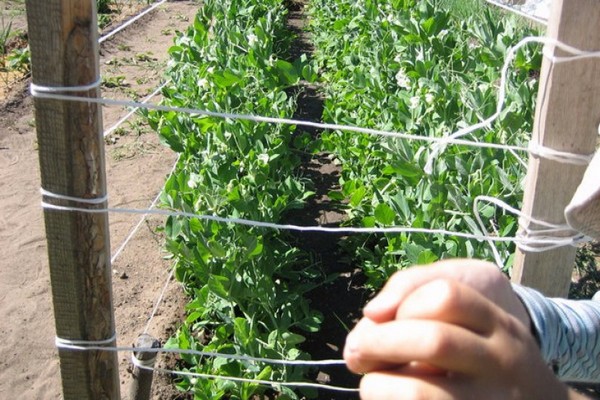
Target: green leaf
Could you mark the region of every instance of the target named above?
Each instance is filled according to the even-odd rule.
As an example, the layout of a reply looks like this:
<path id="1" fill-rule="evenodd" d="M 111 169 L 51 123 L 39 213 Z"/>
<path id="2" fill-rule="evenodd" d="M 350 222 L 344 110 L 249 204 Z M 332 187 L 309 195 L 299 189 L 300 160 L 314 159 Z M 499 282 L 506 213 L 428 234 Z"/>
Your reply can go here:
<path id="1" fill-rule="evenodd" d="M 372 216 L 365 216 L 362 220 L 362 226 L 368 228 L 370 228 L 375 227 L 376 223 L 376 217 Z"/>
<path id="2" fill-rule="evenodd" d="M 213 240 L 210 240 L 207 244 L 210 251 L 214 257 L 221 258 L 226 257 L 227 253 L 226 249 L 218 242 Z"/>
<path id="3" fill-rule="evenodd" d="M 428 249 L 424 249 L 424 250 L 420 252 L 417 258 L 416 263 L 416 264 L 421 265 L 431 264 L 432 263 L 438 260 L 438 258 L 432 251 Z"/>
<path id="4" fill-rule="evenodd" d="M 396 215 L 393 209 L 388 205 L 384 203 L 380 203 L 375 210 L 374 215 L 377 221 L 378 222 L 384 225 L 390 225 L 394 222 Z"/>
<path id="5" fill-rule="evenodd" d="M 215 72 L 212 77 L 215 84 L 222 88 L 227 88 L 236 84 L 240 82 L 242 79 L 228 70 L 226 70 L 220 73 Z"/>
<path id="6" fill-rule="evenodd" d="M 299 81 L 299 77 L 297 72 L 292 63 L 282 60 L 277 60 L 275 64 L 276 67 L 280 76 L 285 83 L 289 85 L 295 84 Z"/>
<path id="7" fill-rule="evenodd" d="M 186 323 L 191 323 L 195 321 L 202 316 L 202 313 L 197 311 L 194 311 L 186 317 Z"/>
<path id="8" fill-rule="evenodd" d="M 288 345 L 293 346 L 297 344 L 303 343 L 306 339 L 303 335 L 295 334 L 290 332 L 286 332 L 282 334 L 282 338 L 286 343 Z"/>
<path id="9" fill-rule="evenodd" d="M 208 286 L 211 291 L 216 295 L 224 299 L 229 299 L 229 293 L 225 286 L 229 286 L 229 281 L 225 276 L 210 275 L 208 282 Z"/>
<path id="10" fill-rule="evenodd" d="M 364 187 L 358 187 L 352 194 L 350 200 L 350 204 L 354 207 L 358 207 L 361 201 L 364 197 L 366 193 L 366 188 Z"/>
<path id="11" fill-rule="evenodd" d="M 243 345 L 247 345 L 250 341 L 251 337 L 250 332 L 250 327 L 248 321 L 244 318 L 234 318 L 234 333 L 238 340 L 240 340 Z"/>
<path id="12" fill-rule="evenodd" d="M 345 196 L 339 191 L 329 191 L 327 195 L 331 200 L 339 201 L 343 201 L 345 198 Z"/>

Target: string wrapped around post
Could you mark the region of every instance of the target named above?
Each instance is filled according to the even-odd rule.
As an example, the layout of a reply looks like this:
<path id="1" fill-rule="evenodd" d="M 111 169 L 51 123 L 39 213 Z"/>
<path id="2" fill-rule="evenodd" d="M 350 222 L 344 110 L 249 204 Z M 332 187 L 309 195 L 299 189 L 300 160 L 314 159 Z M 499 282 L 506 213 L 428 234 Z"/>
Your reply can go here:
<path id="1" fill-rule="evenodd" d="M 138 351 L 133 351 L 131 360 L 134 366 L 132 374 L 132 382 L 130 388 L 130 400 L 150 400 L 153 376 L 153 370 L 157 357 L 157 353 L 144 351 L 141 349 Z M 158 340 L 149 335 L 144 333 L 137 338 L 136 347 L 143 348 L 160 348 L 161 344 Z"/>

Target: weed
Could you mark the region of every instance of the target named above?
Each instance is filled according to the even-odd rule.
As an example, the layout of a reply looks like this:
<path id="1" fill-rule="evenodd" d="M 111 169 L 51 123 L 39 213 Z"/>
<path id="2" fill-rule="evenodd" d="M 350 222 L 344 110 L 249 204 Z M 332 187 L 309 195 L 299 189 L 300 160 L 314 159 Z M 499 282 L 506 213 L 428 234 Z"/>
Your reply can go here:
<path id="1" fill-rule="evenodd" d="M 122 75 L 118 75 L 116 76 L 103 76 L 102 79 L 102 85 L 106 88 L 121 88 L 128 87 L 129 85 L 126 80 L 126 77 Z"/>

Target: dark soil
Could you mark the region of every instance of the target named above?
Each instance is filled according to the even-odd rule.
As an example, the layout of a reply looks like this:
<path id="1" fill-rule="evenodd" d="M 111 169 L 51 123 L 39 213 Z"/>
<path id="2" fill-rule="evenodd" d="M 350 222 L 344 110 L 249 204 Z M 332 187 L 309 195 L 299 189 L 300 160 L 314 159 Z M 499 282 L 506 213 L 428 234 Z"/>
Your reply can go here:
<path id="1" fill-rule="evenodd" d="M 306 233 L 293 233 L 296 246 L 311 254 L 322 270 L 324 276 L 336 276 L 330 283 L 325 284 L 308 294 L 312 307 L 323 313 L 324 319 L 321 329 L 318 333 L 308 335 L 303 347 L 315 360 L 330 359 L 341 359 L 346 335 L 360 317 L 360 311 L 370 294 L 364 287 L 364 277 L 361 270 L 344 262 L 339 243 L 345 236 L 328 233 L 308 232 Z M 290 214 L 287 222 L 300 225 L 337 227 L 346 218 L 340 203 L 332 201 L 327 195 L 328 191 L 339 190 L 339 179 L 340 169 L 327 154 L 304 154 L 300 173 L 312 182 L 315 194 L 304 209 Z M 290 51 L 290 59 L 295 60 L 305 53 L 309 59 L 313 49 L 307 33 L 304 29 L 305 18 L 304 11 L 304 1 L 294 1 L 289 6 L 288 26 L 295 36 L 295 40 Z M 316 86 L 304 85 L 298 95 L 295 119 L 313 121 L 320 121 L 323 109 L 323 99 Z M 313 379 L 320 383 L 351 388 L 358 388 L 359 377 L 348 371 L 345 366 L 325 366 L 313 371 Z M 354 393 L 320 390 L 318 399 L 355 399 L 359 396 Z M 296 134 L 308 134 L 317 141 L 321 133 L 317 128 L 299 127 Z"/>

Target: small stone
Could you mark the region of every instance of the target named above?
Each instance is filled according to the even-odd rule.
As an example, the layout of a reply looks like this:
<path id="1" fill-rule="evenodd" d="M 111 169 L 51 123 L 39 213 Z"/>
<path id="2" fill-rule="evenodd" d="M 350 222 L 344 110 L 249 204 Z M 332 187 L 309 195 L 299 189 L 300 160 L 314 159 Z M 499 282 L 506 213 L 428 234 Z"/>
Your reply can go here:
<path id="1" fill-rule="evenodd" d="M 330 383 L 331 380 L 330 375 L 321 371 L 319 371 L 319 372 L 316 379 L 317 382 L 322 384 L 326 384 Z"/>
<path id="2" fill-rule="evenodd" d="M 124 272 L 120 275 L 120 279 L 127 279 L 129 278 L 126 272 Z"/>

